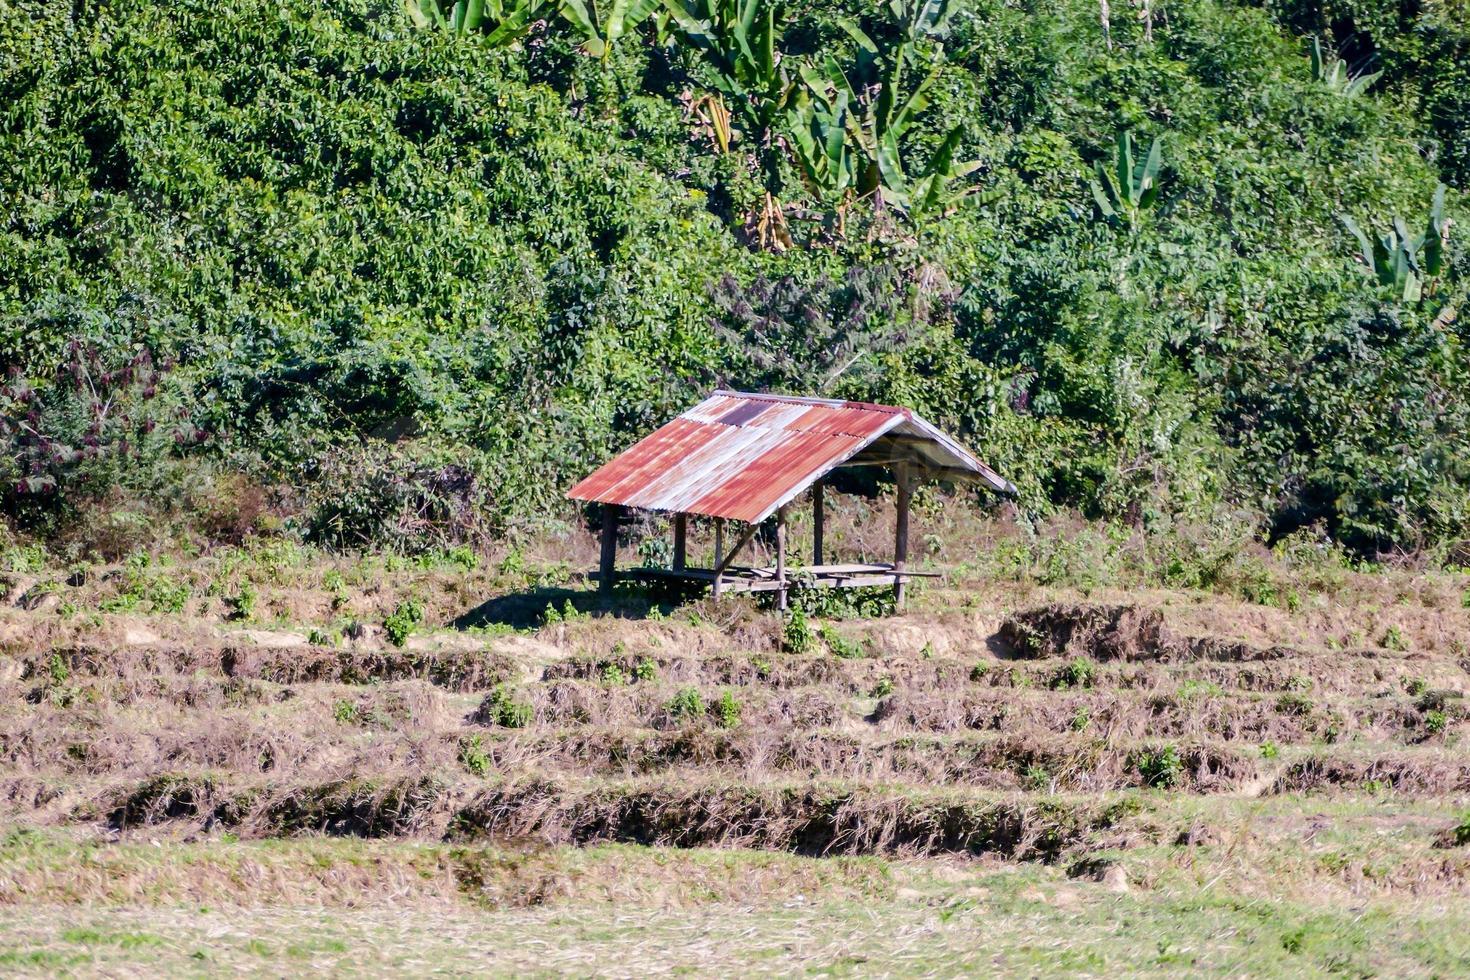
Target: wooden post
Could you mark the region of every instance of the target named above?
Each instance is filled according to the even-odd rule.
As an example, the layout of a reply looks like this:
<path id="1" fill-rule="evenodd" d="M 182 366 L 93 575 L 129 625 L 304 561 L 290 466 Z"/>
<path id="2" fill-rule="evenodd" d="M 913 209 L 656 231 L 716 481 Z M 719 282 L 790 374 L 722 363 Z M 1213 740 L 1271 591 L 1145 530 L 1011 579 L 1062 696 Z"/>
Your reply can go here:
<path id="1" fill-rule="evenodd" d="M 686 568 L 687 515 L 683 513 L 675 514 L 674 523 L 673 566 L 674 570 L 681 571 Z"/>
<path id="2" fill-rule="evenodd" d="M 711 565 L 715 570 L 715 576 L 712 583 L 712 595 L 715 599 L 721 596 L 721 578 L 720 571 L 724 557 L 723 540 L 724 518 L 715 518 L 714 545 L 714 557 Z"/>
<path id="3" fill-rule="evenodd" d="M 901 573 L 905 571 L 908 548 L 909 526 L 909 515 L 912 492 L 908 463 L 902 462 L 895 464 L 894 471 L 897 484 L 895 543 L 894 566 L 895 575 L 894 593 L 896 609 L 902 610 L 905 602 L 906 583 Z"/>
<path id="4" fill-rule="evenodd" d="M 786 575 L 787 533 L 787 508 L 783 505 L 777 509 L 776 540 L 776 572 L 778 587 L 778 608 L 783 611 L 787 609 L 788 603 L 788 595 Z"/>
<path id="5" fill-rule="evenodd" d="M 823 563 L 824 547 L 824 483 L 820 479 L 812 485 L 813 529 L 813 566 L 819 566 Z"/>
<path id="6" fill-rule="evenodd" d="M 614 585 L 617 542 L 618 520 L 621 509 L 620 505 L 604 503 L 602 507 L 601 550 L 600 560 L 599 591 L 606 594 L 611 592 Z"/>

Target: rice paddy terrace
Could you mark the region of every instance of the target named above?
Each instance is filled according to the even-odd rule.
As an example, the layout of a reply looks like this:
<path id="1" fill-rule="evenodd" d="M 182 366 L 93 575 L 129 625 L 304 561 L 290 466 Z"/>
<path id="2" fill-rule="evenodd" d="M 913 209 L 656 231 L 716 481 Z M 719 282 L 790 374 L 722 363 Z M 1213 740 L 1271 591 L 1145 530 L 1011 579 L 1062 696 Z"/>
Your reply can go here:
<path id="1" fill-rule="evenodd" d="M 1470 612 L 1454 577 L 1346 577 L 1332 596 L 1309 593 L 1290 610 L 1205 593 L 1077 591 L 971 577 L 921 590 L 906 616 L 776 615 L 746 601 L 658 606 L 636 591 L 607 600 L 521 572 L 327 564 L 224 569 L 203 558 L 184 565 L 96 569 L 69 579 L 13 574 L 0 623 L 0 917 L 6 924 L 5 970 L 135 972 L 154 964 L 253 971 L 420 969 L 635 973 L 709 969 L 831 972 L 1114 971 L 1453 973 L 1469 969 L 1470 754 L 1464 750 Z"/>

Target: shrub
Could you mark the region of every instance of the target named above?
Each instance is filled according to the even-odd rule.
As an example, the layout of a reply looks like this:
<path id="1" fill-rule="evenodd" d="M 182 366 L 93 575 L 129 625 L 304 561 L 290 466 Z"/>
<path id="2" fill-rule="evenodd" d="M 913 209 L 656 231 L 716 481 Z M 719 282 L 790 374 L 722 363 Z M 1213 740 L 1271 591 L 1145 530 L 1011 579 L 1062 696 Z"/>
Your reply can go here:
<path id="1" fill-rule="evenodd" d="M 969 673 L 969 679 L 973 682 L 978 682 L 983 681 L 988 674 L 990 669 L 989 665 L 983 662 L 973 665 Z"/>
<path id="2" fill-rule="evenodd" d="M 424 608 L 421 602 L 413 598 L 409 598 L 402 601 L 384 621 L 383 626 L 386 637 L 394 646 L 402 646 L 410 635 L 423 619 Z"/>
<path id="3" fill-rule="evenodd" d="M 484 546 L 492 539 L 493 528 L 488 519 L 494 508 L 487 483 L 474 466 L 480 455 L 471 448 L 413 440 L 394 443 L 369 440 L 353 446 L 333 448 L 324 454 L 305 481 L 308 511 L 306 525 L 307 539 L 338 548 L 380 548 L 407 554 L 453 553 L 472 568 L 477 561 L 471 546 Z"/>
<path id="4" fill-rule="evenodd" d="M 634 668 L 633 673 L 634 678 L 640 682 L 651 682 L 657 679 L 658 673 L 656 664 L 651 658 L 645 657 L 638 661 Z"/>
<path id="5" fill-rule="evenodd" d="M 877 682 L 869 692 L 871 697 L 880 699 L 887 697 L 892 694 L 895 688 L 893 680 L 890 676 L 884 676 Z"/>
<path id="6" fill-rule="evenodd" d="M 782 635 L 783 649 L 790 653 L 799 655 L 808 653 L 814 648 L 815 638 L 805 613 L 801 608 L 795 607 L 790 610 L 783 628 Z"/>
<path id="7" fill-rule="evenodd" d="M 627 676 L 619 665 L 611 663 L 604 665 L 601 675 L 602 682 L 608 686 L 624 686 L 628 681 Z"/>
<path id="8" fill-rule="evenodd" d="M 1279 756 L 1279 748 L 1275 742 L 1269 740 L 1261 744 L 1260 749 L 1260 755 L 1262 759 L 1269 760 L 1273 760 Z"/>
<path id="9" fill-rule="evenodd" d="M 1219 684 L 1211 681 L 1203 681 L 1192 679 L 1188 679 L 1180 683 L 1176 697 L 1181 701 L 1187 702 L 1202 698 L 1210 698 L 1222 696 L 1224 692 Z"/>
<path id="10" fill-rule="evenodd" d="M 226 597 L 226 604 L 229 610 L 229 618 L 235 620 L 248 620 L 254 617 L 258 599 L 258 594 L 256 588 L 249 580 L 241 582 L 237 590 L 233 595 Z"/>
<path id="11" fill-rule="evenodd" d="M 1313 701 L 1297 691 L 1282 694 L 1277 700 L 1275 706 L 1277 711 L 1283 714 L 1297 716 L 1304 716 L 1310 714 L 1314 707 Z"/>
<path id="12" fill-rule="evenodd" d="M 860 639 L 850 639 L 844 636 L 830 624 L 823 623 L 820 629 L 820 636 L 834 656 L 844 659 L 855 659 L 863 657 L 865 653 L 864 644 Z"/>
<path id="13" fill-rule="evenodd" d="M 157 361 L 148 345 L 132 342 L 131 335 L 158 311 L 125 304 L 103 337 L 88 340 L 72 336 L 48 379 L 26 379 L 15 361 L 11 376 L 0 380 L 0 507 L 30 523 L 54 530 L 53 521 L 74 514 L 80 502 L 120 488 L 151 498 L 166 485 L 161 469 L 168 458 L 204 441 L 205 433 L 190 421 L 189 401 L 172 377 L 172 361 Z"/>
<path id="14" fill-rule="evenodd" d="M 1437 735 L 1443 733 L 1448 726 L 1448 714 L 1441 710 L 1430 710 L 1424 714 L 1424 723 L 1426 731 L 1431 735 Z"/>

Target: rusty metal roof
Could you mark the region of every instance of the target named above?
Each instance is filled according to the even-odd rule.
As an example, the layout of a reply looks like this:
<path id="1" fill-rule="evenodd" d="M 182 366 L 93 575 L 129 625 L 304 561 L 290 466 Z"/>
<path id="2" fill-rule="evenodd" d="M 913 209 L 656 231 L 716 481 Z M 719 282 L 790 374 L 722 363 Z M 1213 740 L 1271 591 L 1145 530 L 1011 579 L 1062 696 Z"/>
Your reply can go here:
<path id="1" fill-rule="evenodd" d="M 906 408 L 835 400 L 744 393 L 719 390 L 602 466 L 567 492 L 569 498 L 672 513 L 688 513 L 759 523 L 819 478 L 887 435 L 916 463 L 946 478 L 980 480 L 999 492 L 1014 493 L 1015 488 L 952 439 Z"/>

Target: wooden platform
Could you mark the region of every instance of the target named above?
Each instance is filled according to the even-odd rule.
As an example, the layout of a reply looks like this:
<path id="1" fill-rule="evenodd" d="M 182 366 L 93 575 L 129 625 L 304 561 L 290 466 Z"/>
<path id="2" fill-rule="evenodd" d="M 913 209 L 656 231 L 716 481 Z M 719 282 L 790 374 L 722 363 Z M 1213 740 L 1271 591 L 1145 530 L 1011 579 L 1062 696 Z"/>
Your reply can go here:
<path id="1" fill-rule="evenodd" d="M 870 564 L 840 564 L 792 567 L 786 570 L 785 588 L 833 588 L 886 587 L 923 577 L 941 577 L 941 573 L 916 571 L 908 569 L 898 573 L 890 563 Z M 729 566 L 720 574 L 721 592 L 751 592 L 774 591 L 782 588 L 775 567 L 751 567 Z M 616 574 L 620 578 L 647 581 L 680 581 L 692 584 L 715 584 L 715 571 L 707 568 L 687 568 L 679 570 L 653 567 L 619 569 Z"/>

